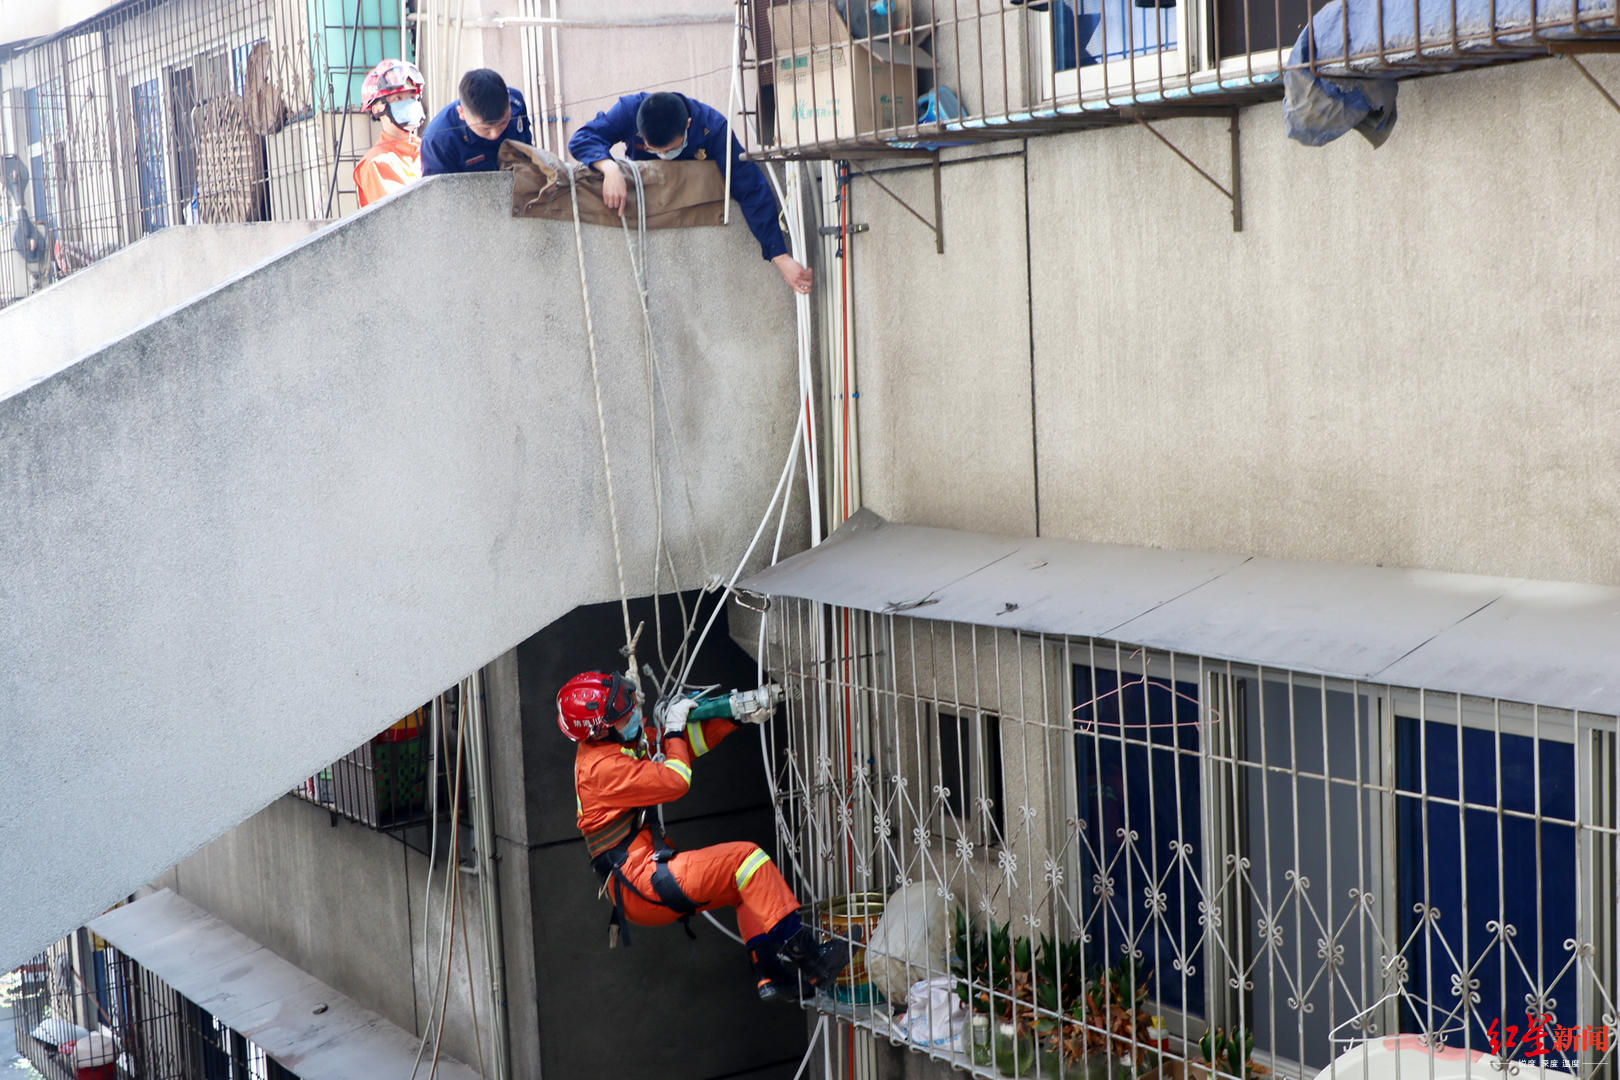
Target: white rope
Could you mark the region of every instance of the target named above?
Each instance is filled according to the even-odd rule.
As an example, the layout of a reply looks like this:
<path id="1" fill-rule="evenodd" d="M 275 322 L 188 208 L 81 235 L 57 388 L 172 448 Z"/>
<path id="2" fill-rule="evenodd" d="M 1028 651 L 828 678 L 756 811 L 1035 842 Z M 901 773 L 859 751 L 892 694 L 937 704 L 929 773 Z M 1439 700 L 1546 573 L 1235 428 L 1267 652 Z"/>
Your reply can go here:
<path id="1" fill-rule="evenodd" d="M 650 315 L 650 292 L 646 240 L 646 203 L 644 181 L 638 163 L 620 157 L 617 161 L 629 173 L 635 185 L 637 214 L 636 239 L 633 243 L 627 218 L 621 214 L 620 220 L 638 292 L 638 300 L 643 323 L 643 338 L 647 367 L 650 456 L 655 514 L 655 532 L 653 590 L 656 650 L 664 674 L 658 685 L 660 699 L 675 689 L 674 674 L 691 651 L 689 647 L 701 610 L 695 607 L 688 615 L 672 553 L 665 544 L 661 460 L 657 447 L 657 403 L 662 398 L 677 470 L 698 551 L 706 592 L 717 583 L 710 569 L 710 562 L 691 486 L 678 427 L 670 411 Z M 662 568 L 667 561 L 674 592 L 680 608 L 683 632 L 672 663 L 664 654 L 660 597 Z"/>
<path id="2" fill-rule="evenodd" d="M 715 918 L 712 912 L 706 910 L 702 913 L 709 922 L 725 936 L 729 938 L 738 944 L 746 947 L 746 943 L 740 935 L 731 931 Z"/>
<path id="3" fill-rule="evenodd" d="M 803 1058 L 792 1080 L 800 1080 L 809 1064 L 818 1039 L 822 1040 L 824 1048 L 830 1048 L 830 1043 L 827 1035 L 828 1017 L 824 1012 L 819 1018 L 815 1029 L 809 1041 Z M 832 1076 L 830 1061 L 826 1060 L 830 1051 L 824 1049 L 824 1067 L 823 1074 L 826 1078 Z"/>
<path id="4" fill-rule="evenodd" d="M 635 639 L 631 626 L 628 604 L 628 592 L 624 573 L 620 530 L 617 515 L 596 344 L 590 302 L 577 190 L 577 166 L 570 165 L 568 169 L 574 228 L 589 360 L 606 484 L 615 563 L 630 671 L 637 674 L 635 660 Z"/>

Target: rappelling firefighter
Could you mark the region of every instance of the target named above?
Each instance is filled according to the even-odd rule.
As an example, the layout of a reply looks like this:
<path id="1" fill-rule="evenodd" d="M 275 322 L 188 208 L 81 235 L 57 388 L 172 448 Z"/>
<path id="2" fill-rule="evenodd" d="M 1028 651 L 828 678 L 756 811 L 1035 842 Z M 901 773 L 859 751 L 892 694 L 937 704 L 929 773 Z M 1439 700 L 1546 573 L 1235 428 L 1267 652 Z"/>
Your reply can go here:
<path id="1" fill-rule="evenodd" d="M 684 851 L 672 849 L 664 833 L 656 807 L 686 795 L 692 780 L 692 763 L 745 723 L 762 723 L 770 717 L 781 692 L 774 686 L 707 699 L 680 698 L 661 711 L 661 732 L 645 730 L 634 681 L 615 673 L 585 672 L 569 680 L 558 694 L 558 726 L 577 745 L 575 768 L 577 822 L 606 895 L 613 905 L 609 940 L 629 942 L 625 923 L 660 927 L 715 908 L 736 907 L 738 927 L 753 964 L 759 996 L 764 1000 L 795 1002 L 830 984 L 848 961 L 847 947 L 842 941 L 819 942 L 813 930 L 801 922 L 799 902 L 768 855 L 756 843 L 732 842 Z M 652 748 L 661 733 L 661 756 Z"/>

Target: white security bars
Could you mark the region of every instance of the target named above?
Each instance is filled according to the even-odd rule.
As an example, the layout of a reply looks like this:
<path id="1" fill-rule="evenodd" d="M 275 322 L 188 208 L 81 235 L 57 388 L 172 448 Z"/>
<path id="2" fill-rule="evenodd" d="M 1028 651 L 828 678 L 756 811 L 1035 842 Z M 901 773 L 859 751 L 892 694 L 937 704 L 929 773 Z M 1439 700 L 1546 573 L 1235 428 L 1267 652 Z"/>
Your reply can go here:
<path id="1" fill-rule="evenodd" d="M 1614 1070 L 1616 763 L 1614 717 L 1313 676 L 1087 640 L 841 609 L 779 596 L 771 601 L 766 667 L 788 688 L 787 718 L 772 734 L 783 861 L 821 901 L 823 919 L 857 948 L 867 936 L 928 938 L 909 950 L 902 984 L 920 1008 L 929 978 L 940 991 L 931 1015 L 902 1017 L 891 962 L 888 1002 L 870 986 L 845 984 L 818 1006 L 983 1076 L 1174 1078 L 1343 1075 L 1457 1076 L 1537 1069 L 1583 1075 Z M 919 882 L 943 911 L 939 926 L 896 935 L 895 893 Z"/>

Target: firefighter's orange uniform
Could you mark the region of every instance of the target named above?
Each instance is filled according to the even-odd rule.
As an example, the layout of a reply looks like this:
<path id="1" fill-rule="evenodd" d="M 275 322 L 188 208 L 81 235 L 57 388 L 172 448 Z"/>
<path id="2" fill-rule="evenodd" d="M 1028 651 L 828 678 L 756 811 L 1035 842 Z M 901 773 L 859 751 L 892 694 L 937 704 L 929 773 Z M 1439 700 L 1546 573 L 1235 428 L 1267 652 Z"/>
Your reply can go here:
<path id="1" fill-rule="evenodd" d="M 594 861 L 622 852 L 622 860 L 608 881 L 609 896 L 630 922 L 651 926 L 666 925 L 691 912 L 665 902 L 670 877 L 696 912 L 735 905 L 740 933 L 747 942 L 765 934 L 799 908 L 798 901 L 767 854 L 755 843 L 733 842 L 673 853 L 655 835 L 656 824 L 643 821 L 639 810 L 681 798 L 690 788 L 693 762 L 739 727 L 731 720 L 715 719 L 690 722 L 684 733 L 668 735 L 664 742 L 665 761 L 649 759 L 642 745 L 630 746 L 611 741 L 581 741 L 577 747 L 575 773 L 578 824 Z M 667 874 L 658 874 L 662 852 Z"/>
<path id="2" fill-rule="evenodd" d="M 355 167 L 353 174 L 358 193 L 359 205 L 363 207 L 422 178 L 422 169 L 420 155 L 421 140 L 413 135 L 402 138 L 390 138 L 385 136 L 368 150 Z"/>

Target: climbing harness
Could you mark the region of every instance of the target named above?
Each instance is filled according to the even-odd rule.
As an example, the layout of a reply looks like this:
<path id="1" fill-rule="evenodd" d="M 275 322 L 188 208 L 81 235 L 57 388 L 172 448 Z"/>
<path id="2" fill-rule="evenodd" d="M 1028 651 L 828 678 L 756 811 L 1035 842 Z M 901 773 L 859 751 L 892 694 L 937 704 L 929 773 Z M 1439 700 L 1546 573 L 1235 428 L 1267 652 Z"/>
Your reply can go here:
<path id="1" fill-rule="evenodd" d="M 690 918 L 699 912 L 698 906 L 681 889 L 668 864 L 677 852 L 668 844 L 662 822 L 651 807 L 626 812 L 607 825 L 584 835 L 592 866 L 602 881 L 601 893 L 613 901 L 609 938 L 610 947 L 617 947 L 621 941 L 628 948 L 631 943 L 624 908 L 624 890 L 628 889 L 646 903 L 665 907 L 677 913 L 678 919 L 689 938 L 697 937 L 690 926 Z M 650 881 L 655 896 L 649 897 L 634 885 L 623 871 L 631 846 L 644 829 L 648 830 L 653 849 L 653 870 Z"/>

